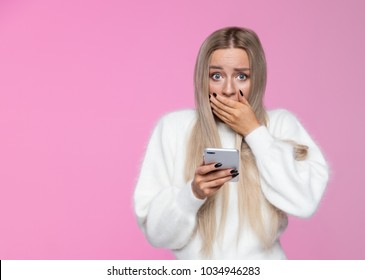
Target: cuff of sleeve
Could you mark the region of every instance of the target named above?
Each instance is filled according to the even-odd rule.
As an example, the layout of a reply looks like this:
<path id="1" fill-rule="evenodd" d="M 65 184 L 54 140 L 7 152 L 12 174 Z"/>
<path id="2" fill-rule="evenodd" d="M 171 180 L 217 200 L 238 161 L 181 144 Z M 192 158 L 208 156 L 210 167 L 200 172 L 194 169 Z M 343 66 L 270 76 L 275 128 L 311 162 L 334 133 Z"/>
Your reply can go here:
<path id="1" fill-rule="evenodd" d="M 255 156 L 259 156 L 265 154 L 267 150 L 272 144 L 274 142 L 274 138 L 271 135 L 268 130 L 265 126 L 260 126 L 245 137 L 246 142 L 250 147 Z"/>
<path id="2" fill-rule="evenodd" d="M 180 207 L 185 211 L 190 212 L 196 214 L 199 209 L 204 203 L 206 199 L 198 199 L 194 194 L 191 186 L 192 180 L 190 180 L 180 191 L 177 202 Z"/>

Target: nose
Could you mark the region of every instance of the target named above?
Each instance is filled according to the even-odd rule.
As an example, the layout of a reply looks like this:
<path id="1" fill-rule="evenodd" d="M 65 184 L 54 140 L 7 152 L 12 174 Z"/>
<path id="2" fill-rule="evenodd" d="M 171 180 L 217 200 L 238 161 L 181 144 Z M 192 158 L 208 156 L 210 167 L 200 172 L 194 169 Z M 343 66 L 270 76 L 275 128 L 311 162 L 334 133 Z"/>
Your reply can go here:
<path id="1" fill-rule="evenodd" d="M 235 95 L 236 95 L 236 88 L 234 83 L 232 79 L 227 79 L 224 84 L 222 90 L 222 94 L 227 97 L 231 97 Z"/>

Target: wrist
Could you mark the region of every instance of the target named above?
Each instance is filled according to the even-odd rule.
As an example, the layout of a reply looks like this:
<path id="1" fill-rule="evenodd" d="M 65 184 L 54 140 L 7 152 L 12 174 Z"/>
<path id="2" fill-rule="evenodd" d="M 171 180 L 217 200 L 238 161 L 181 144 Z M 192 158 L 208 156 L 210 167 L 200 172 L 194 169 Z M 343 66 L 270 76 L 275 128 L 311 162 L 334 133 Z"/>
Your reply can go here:
<path id="1" fill-rule="evenodd" d="M 191 187 L 192 191 L 194 195 L 197 199 L 204 200 L 206 197 L 203 195 L 199 194 L 194 187 L 193 183 L 192 182 Z"/>
<path id="2" fill-rule="evenodd" d="M 244 130 L 241 134 L 243 137 L 246 137 L 252 132 L 261 126 L 258 122 L 254 124 Z"/>

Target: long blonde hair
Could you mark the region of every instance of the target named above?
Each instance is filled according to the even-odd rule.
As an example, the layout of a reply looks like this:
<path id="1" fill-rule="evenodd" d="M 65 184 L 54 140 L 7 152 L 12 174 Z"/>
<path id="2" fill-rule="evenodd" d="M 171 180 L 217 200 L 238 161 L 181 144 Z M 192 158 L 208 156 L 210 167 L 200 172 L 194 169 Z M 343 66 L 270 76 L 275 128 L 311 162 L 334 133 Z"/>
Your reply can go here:
<path id="1" fill-rule="evenodd" d="M 197 167 L 201 163 L 204 147 L 221 147 L 216 121 L 212 113 L 209 101 L 209 63 L 213 52 L 219 49 L 240 48 L 246 51 L 249 58 L 251 73 L 251 85 L 248 100 L 259 122 L 263 125 L 267 125 L 267 115 L 263 105 L 263 99 L 266 83 L 266 59 L 259 38 L 252 30 L 235 27 L 228 27 L 212 33 L 204 42 L 200 48 L 195 67 L 194 80 L 197 120 L 192 130 L 188 144 L 188 152 L 185 167 L 185 181 L 191 180 Z M 240 179 L 238 183 L 238 206 L 239 222 L 237 236 L 237 242 L 245 221 L 247 221 L 262 242 L 263 248 L 271 248 L 281 228 L 287 224 L 287 215 L 267 201 L 261 192 L 260 179 L 254 156 L 250 148 L 242 137 L 237 134 L 236 139 L 236 145 L 240 152 Z M 222 195 L 222 210 L 218 232 L 221 237 L 225 225 L 228 202 L 229 188 L 223 186 L 217 194 L 208 198 L 198 212 L 197 232 L 201 235 L 203 244 L 201 249 L 204 255 L 208 257 L 212 254 L 212 246 L 217 237 L 217 229 L 215 211 L 217 196 Z M 306 156 L 306 147 L 293 143 L 298 161 Z M 269 215 L 264 218 L 263 210 Z"/>

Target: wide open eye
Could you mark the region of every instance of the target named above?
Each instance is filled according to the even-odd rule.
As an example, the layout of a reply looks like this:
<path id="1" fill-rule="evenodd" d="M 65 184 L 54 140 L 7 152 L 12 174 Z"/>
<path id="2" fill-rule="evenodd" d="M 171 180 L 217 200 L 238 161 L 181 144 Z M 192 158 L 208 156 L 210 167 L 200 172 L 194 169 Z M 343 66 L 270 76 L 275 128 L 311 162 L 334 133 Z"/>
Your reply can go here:
<path id="1" fill-rule="evenodd" d="M 238 80 L 245 81 L 248 77 L 248 75 L 244 73 L 241 73 L 237 75 Z"/>
<path id="2" fill-rule="evenodd" d="M 217 81 L 221 79 L 222 77 L 223 76 L 219 73 L 213 73 L 209 76 L 214 80 Z"/>

